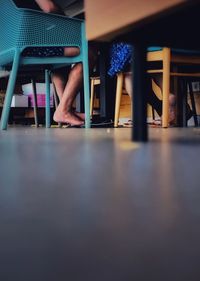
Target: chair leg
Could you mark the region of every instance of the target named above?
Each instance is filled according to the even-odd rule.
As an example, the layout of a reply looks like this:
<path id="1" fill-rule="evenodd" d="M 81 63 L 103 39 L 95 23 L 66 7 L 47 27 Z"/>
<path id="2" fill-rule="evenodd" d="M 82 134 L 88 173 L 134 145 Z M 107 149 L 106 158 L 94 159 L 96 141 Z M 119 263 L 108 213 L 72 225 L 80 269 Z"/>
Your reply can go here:
<path id="1" fill-rule="evenodd" d="M 93 114 L 94 100 L 94 79 L 96 78 L 91 78 L 91 89 L 90 104 L 90 116 L 94 115 Z"/>
<path id="2" fill-rule="evenodd" d="M 187 82 L 183 77 L 182 82 L 182 100 L 183 98 L 182 107 L 182 119 L 183 119 L 182 123 L 183 127 L 187 127 L 187 103 L 188 105 L 187 100 Z"/>
<path id="3" fill-rule="evenodd" d="M 114 127 L 118 127 L 119 116 L 120 108 L 121 98 L 122 94 L 123 80 L 123 73 L 119 73 L 118 75 L 117 73 L 117 81 L 116 94 L 115 111 L 114 123 Z"/>
<path id="4" fill-rule="evenodd" d="M 168 48 L 163 48 L 163 81 L 162 85 L 163 97 L 162 105 L 163 103 L 162 114 L 162 126 L 163 128 L 167 128 L 169 124 L 169 101 L 170 83 L 170 49 Z"/>
<path id="5" fill-rule="evenodd" d="M 58 101 L 56 91 L 55 85 L 52 81 L 53 89 L 53 95 L 55 106 L 56 110 L 58 106 Z"/>
<path id="6" fill-rule="evenodd" d="M 151 107 L 152 111 L 152 119 L 155 120 L 155 114 L 153 106 Z"/>
<path id="7" fill-rule="evenodd" d="M 84 98 L 85 116 L 85 128 L 89 128 L 91 127 L 90 116 L 90 106 L 89 87 L 89 74 L 88 55 L 88 43 L 85 37 L 86 32 L 85 31 L 85 25 L 83 22 L 82 27 L 82 44 L 83 62 L 83 72 L 84 90 Z"/>
<path id="8" fill-rule="evenodd" d="M 31 80 L 33 94 L 34 104 L 34 112 L 35 126 L 37 127 L 39 126 L 38 121 L 38 111 L 37 98 L 36 87 L 36 83 L 34 79 Z"/>
<path id="9" fill-rule="evenodd" d="M 177 77 L 177 102 L 176 100 L 177 106 L 177 126 L 179 127 L 183 127 L 184 125 L 184 111 L 183 113 L 184 109 L 184 99 L 185 91 L 183 83 L 183 77 Z"/>
<path id="10" fill-rule="evenodd" d="M 192 83 L 190 80 L 188 84 L 189 86 L 189 93 L 191 101 L 192 108 L 194 121 L 195 127 L 198 127 L 198 122 L 196 108 L 194 97 L 193 89 L 192 87 Z"/>
<path id="11" fill-rule="evenodd" d="M 1 128 L 2 130 L 6 130 L 7 128 L 8 118 L 9 116 L 12 99 L 15 85 L 16 81 L 17 73 L 19 65 L 20 56 L 20 52 L 18 52 L 16 51 L 13 62 L 12 70 L 11 70 L 7 88 L 6 93 L 3 109 L 1 117 Z"/>
<path id="12" fill-rule="evenodd" d="M 45 114 L 46 128 L 50 128 L 51 124 L 50 119 L 50 83 L 49 70 L 46 69 L 45 72 L 45 77 L 46 93 L 45 109 Z"/>
<path id="13" fill-rule="evenodd" d="M 52 86 L 53 84 L 53 96 L 55 104 L 55 108 L 57 109 L 58 105 L 58 98 L 56 88 L 52 78 L 52 72 L 50 75 Z M 58 122 L 59 129 L 60 128 L 62 127 L 62 123 Z"/>
<path id="14" fill-rule="evenodd" d="M 84 79 L 84 100 L 85 116 L 85 128 L 89 128 L 91 127 L 90 120 L 90 105 L 89 88 L 89 75 L 88 62 L 83 62 Z"/>

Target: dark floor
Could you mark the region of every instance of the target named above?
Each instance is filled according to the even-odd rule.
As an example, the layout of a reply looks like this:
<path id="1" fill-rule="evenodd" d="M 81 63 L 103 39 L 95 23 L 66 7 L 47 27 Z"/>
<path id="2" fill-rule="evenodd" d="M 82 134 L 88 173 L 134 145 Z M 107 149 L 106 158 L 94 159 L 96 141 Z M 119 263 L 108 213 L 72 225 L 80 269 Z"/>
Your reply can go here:
<path id="1" fill-rule="evenodd" d="M 1 186 L 9 187 L 14 185 L 19 187 L 28 185 L 35 186 L 60 186 L 64 187 L 67 185 L 74 186 L 81 185 L 82 187 L 103 185 L 107 186 L 136 185 L 142 186 L 148 184 L 176 185 L 177 184 L 198 186 L 200 177 L 199 172 L 200 138 L 200 128 L 188 128 L 184 129 L 174 128 L 167 129 L 155 128 L 149 128 L 149 143 L 133 143 L 130 141 L 131 137 L 131 128 L 120 128 L 116 129 L 108 128 L 100 128 L 88 130 L 75 128 L 67 128 L 63 129 L 55 128 L 48 129 L 42 128 L 32 128 L 28 127 L 24 127 L 10 128 L 6 131 L 0 131 L 0 153 L 1 175 Z M 151 183 L 156 177 L 158 181 Z"/>
<path id="2" fill-rule="evenodd" d="M 134 143 L 130 141 L 131 128 L 114 128 L 82 129 L 68 128 L 64 129 L 52 128 L 9 127 L 7 131 L 0 131 L 0 280 L 5 281 L 17 280 L 22 281 L 130 281 L 196 281 L 200 280 L 200 271 L 199 267 L 200 253 L 199 239 L 200 231 L 200 128 L 177 129 L 149 128 L 149 143 Z"/>

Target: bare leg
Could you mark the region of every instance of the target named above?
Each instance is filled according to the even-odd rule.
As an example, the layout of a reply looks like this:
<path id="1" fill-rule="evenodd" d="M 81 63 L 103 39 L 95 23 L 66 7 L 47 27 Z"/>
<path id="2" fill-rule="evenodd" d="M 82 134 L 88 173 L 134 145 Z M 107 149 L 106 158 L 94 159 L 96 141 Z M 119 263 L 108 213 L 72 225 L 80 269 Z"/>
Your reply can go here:
<path id="1" fill-rule="evenodd" d="M 155 94 L 151 88 L 149 91 L 147 98 L 148 103 L 152 105 L 153 107 L 157 112 L 160 117 L 162 114 L 162 103 Z M 173 124 L 175 121 L 176 116 L 175 112 L 176 104 L 176 100 L 175 95 L 171 94 L 169 96 L 169 120 L 170 124 Z M 130 97 L 132 96 L 132 90 L 131 75 L 130 73 L 126 73 L 124 78 L 125 88 Z M 160 75 L 155 77 L 155 82 L 162 90 L 162 84 L 161 77 Z"/>
<path id="2" fill-rule="evenodd" d="M 75 125 L 81 125 L 85 122 L 72 112 L 72 105 L 78 91 L 82 82 L 83 73 L 81 64 L 77 64 L 71 70 L 67 84 L 63 77 L 61 73 L 56 72 L 52 77 L 57 93 L 59 97 L 60 103 L 54 114 L 54 120 L 57 122 L 66 122 Z M 49 13 L 53 12 L 54 13 L 63 14 L 59 7 L 55 4 L 53 0 L 35 0 L 39 6 L 44 12 Z M 64 56 L 72 57 L 73 56 L 77 56 L 80 52 L 79 48 L 75 47 L 65 47 L 64 50 Z"/>
<path id="3" fill-rule="evenodd" d="M 130 97 L 131 99 L 132 97 L 132 74 L 130 73 L 125 73 L 124 78 L 124 86 L 126 90 L 126 91 Z"/>
<path id="4" fill-rule="evenodd" d="M 52 78 L 53 82 L 55 85 L 56 89 L 59 99 L 60 102 L 61 100 L 65 89 L 66 83 L 66 74 L 64 74 L 62 70 L 58 69 L 53 74 Z M 64 48 L 64 56 L 68 56 L 70 57 L 79 55 L 80 51 L 79 52 L 79 48 L 75 47 L 66 47 L 68 48 Z"/>
<path id="5" fill-rule="evenodd" d="M 170 125 L 174 125 L 176 120 L 176 98 L 174 94 L 170 94 L 169 97 L 169 123 Z"/>
<path id="6" fill-rule="evenodd" d="M 66 82 L 65 79 L 60 71 L 59 72 L 57 71 L 53 73 L 52 77 L 52 81 L 54 84 L 56 88 L 57 96 L 58 94 L 59 101 L 61 101 L 65 87 Z"/>
<path id="7" fill-rule="evenodd" d="M 84 124 L 83 120 L 85 119 L 85 114 L 74 111 L 72 108 L 73 103 L 80 88 L 82 84 L 83 76 L 83 71 L 82 64 L 81 63 L 74 65 L 70 72 L 67 83 L 66 85 L 66 78 L 62 72 L 56 71 L 53 76 L 53 82 L 55 85 L 56 89 L 60 102 L 60 103 L 54 114 L 54 121 L 64 123 L 69 123 L 72 125 L 80 125 Z M 64 49 L 64 56 L 75 56 L 79 54 L 79 49 L 74 47 L 68 47 Z M 95 52 L 91 47 L 89 50 L 89 56 L 90 68 L 94 65 L 96 58 Z"/>
<path id="8" fill-rule="evenodd" d="M 81 64 L 77 64 L 72 68 L 69 75 L 68 80 L 67 79 L 66 74 L 64 74 L 62 70 L 56 70 L 53 75 L 52 79 L 54 84 L 55 84 L 56 89 L 59 99 L 60 103 L 54 115 L 54 120 L 57 122 L 69 123 L 72 125 L 81 125 L 84 123 L 82 119 L 78 116 L 78 113 L 73 112 L 72 108 L 73 102 L 81 86 L 83 73 L 82 72 L 82 66 Z M 67 56 L 75 56 L 79 54 L 79 49 L 74 47 L 68 47 L 64 49 L 64 55 Z M 83 118 L 85 117 L 80 114 Z"/>
<path id="9" fill-rule="evenodd" d="M 69 76 L 68 81 L 64 89 L 64 91 L 60 101 L 60 103 L 55 112 L 53 117 L 55 122 L 69 123 L 72 125 L 83 125 L 84 121 L 79 118 L 73 111 L 72 108 L 73 102 L 81 86 L 82 82 L 83 72 L 82 65 L 83 64 L 79 63 L 72 68 L 70 73 Z"/>
<path id="10" fill-rule="evenodd" d="M 176 117 L 176 98 L 174 94 L 170 93 L 169 96 L 169 121 L 170 125 L 174 125 Z M 162 82 L 161 75 L 155 75 L 154 79 L 155 83 L 161 88 L 162 91 Z"/>

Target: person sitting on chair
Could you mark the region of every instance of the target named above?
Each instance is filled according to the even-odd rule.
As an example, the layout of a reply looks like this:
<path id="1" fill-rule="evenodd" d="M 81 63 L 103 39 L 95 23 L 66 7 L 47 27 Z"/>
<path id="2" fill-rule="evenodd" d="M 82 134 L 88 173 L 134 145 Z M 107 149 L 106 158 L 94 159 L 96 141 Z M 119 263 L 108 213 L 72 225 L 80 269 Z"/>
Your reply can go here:
<path id="1" fill-rule="evenodd" d="M 60 69 L 53 72 L 52 78 L 52 82 L 54 83 L 59 100 L 59 104 L 54 114 L 53 118 L 55 122 L 66 123 L 71 125 L 80 126 L 84 124 L 85 117 L 85 113 L 80 113 L 73 110 L 73 103 L 82 85 L 83 79 L 83 68 L 82 63 L 75 63 L 71 68 L 67 78 L 67 72 L 66 68 Z M 80 51 L 78 47 L 40 47 L 36 48 L 28 48 L 24 50 L 23 55 L 28 56 L 77 56 Z M 32 0 L 28 1 L 18 0 L 14 0 L 17 6 L 25 8 L 39 9 L 47 13 L 55 13 L 64 15 L 64 14 L 60 7 L 52 0 Z M 89 56 L 90 65 L 91 67 L 95 60 L 95 55 L 93 51 L 92 47 L 90 47 L 89 52 Z"/>
<path id="2" fill-rule="evenodd" d="M 108 70 L 108 75 L 112 76 L 116 75 L 119 72 L 124 72 L 124 85 L 126 90 L 130 97 L 132 97 L 132 75 L 130 72 L 130 66 L 132 54 L 132 46 L 123 42 L 116 42 L 118 43 L 114 43 L 111 45 L 110 54 L 110 66 Z M 152 88 L 151 86 L 148 93 L 147 94 L 147 101 L 156 111 L 161 118 L 162 116 L 162 101 L 157 97 Z M 170 93 L 169 98 L 169 121 L 170 125 L 174 125 L 175 123 L 176 116 L 175 112 L 176 106 L 176 99 L 175 95 Z M 156 75 L 158 76 L 154 77 L 154 82 L 162 89 L 161 76 Z M 191 114 L 192 112 L 188 104 L 187 111 L 187 119 L 188 119 L 192 116 Z"/>

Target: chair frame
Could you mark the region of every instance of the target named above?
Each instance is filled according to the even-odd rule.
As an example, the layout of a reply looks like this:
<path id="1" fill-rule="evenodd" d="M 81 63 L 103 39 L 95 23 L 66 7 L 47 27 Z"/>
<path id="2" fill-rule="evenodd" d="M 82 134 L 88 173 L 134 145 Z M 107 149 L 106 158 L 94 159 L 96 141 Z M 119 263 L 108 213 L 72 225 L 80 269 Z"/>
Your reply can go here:
<path id="1" fill-rule="evenodd" d="M 11 103 L 14 89 L 19 68 L 26 65 L 45 65 L 46 100 L 46 127 L 50 128 L 50 75 L 52 70 L 63 66 L 80 62 L 83 64 L 84 99 L 85 115 L 85 127 L 90 128 L 89 88 L 89 77 L 88 54 L 88 43 L 86 39 L 85 26 L 85 22 L 82 20 L 55 14 L 49 14 L 39 11 L 29 9 L 19 8 L 18 9 L 12 0 L 1 0 L 0 5 L 1 13 L 4 13 L 6 9 L 11 11 L 12 10 L 18 20 L 15 19 L 16 24 L 15 28 L 17 32 L 9 42 L 5 39 L 7 45 L 0 45 L 0 66 L 5 67 L 11 67 L 1 119 L 1 129 L 6 130 L 7 126 Z M 27 47 L 46 47 L 44 46 L 53 47 L 57 46 L 62 47 L 78 47 L 80 50 L 80 54 L 74 57 L 22 57 L 23 50 Z M 79 30 L 79 33 L 74 34 L 74 41 L 70 43 L 68 39 L 64 37 L 60 25 L 63 29 L 66 25 L 66 31 L 70 26 Z M 0 23 L 2 26 L 2 41 L 9 33 L 12 34 L 12 19 L 9 23 L 9 17 L 7 21 L 4 17 L 4 22 L 2 23 L 0 18 Z M 41 38 L 29 38 L 28 34 L 34 34 L 34 27 L 30 20 L 34 19 L 39 21 L 38 26 L 41 31 Z M 55 42 L 55 36 L 59 36 L 59 43 Z M 3 30 L 5 24 L 8 30 Z M 47 38 L 45 32 L 51 35 Z"/>
<path id="2" fill-rule="evenodd" d="M 158 62 L 158 61 L 162 62 L 162 68 L 158 69 L 151 69 L 147 71 L 150 74 L 162 74 L 162 97 L 163 95 L 162 102 L 163 107 L 162 110 L 162 127 L 166 129 L 169 125 L 169 105 L 170 83 L 170 77 L 186 77 L 195 78 L 200 77 L 200 73 L 196 72 L 197 73 L 186 73 L 175 71 L 171 71 L 172 65 L 173 64 L 177 66 L 186 65 L 200 65 L 200 56 L 195 55 L 183 54 L 173 54 L 170 48 L 164 47 L 161 49 L 147 52 L 147 62 Z M 119 113 L 120 109 L 120 105 L 122 93 L 123 81 L 124 80 L 123 71 L 117 74 L 116 94 L 115 109 L 114 123 L 114 127 L 118 127 Z M 93 77 L 93 80 L 91 77 L 91 100 L 93 100 L 93 94 L 94 96 L 93 89 L 95 83 L 99 83 L 99 77 Z M 93 101 L 90 105 L 90 111 L 92 114 Z"/>
<path id="3" fill-rule="evenodd" d="M 165 47 L 161 50 L 155 51 L 151 51 L 147 52 L 147 62 L 149 62 L 162 61 L 162 65 L 163 64 L 161 69 L 154 69 L 148 70 L 148 73 L 153 74 L 157 74 L 161 73 L 162 75 L 162 92 L 163 96 L 162 101 L 163 106 L 162 109 L 163 114 L 162 115 L 162 127 L 166 129 L 169 125 L 169 105 L 170 83 L 170 78 L 173 77 L 200 77 L 200 73 L 191 73 L 175 72 L 171 71 L 171 65 L 173 64 L 177 66 L 186 65 L 200 65 L 200 55 L 178 54 L 174 54 L 170 48 L 166 47 Z"/>
<path id="4" fill-rule="evenodd" d="M 195 78 L 200 77 L 200 73 L 197 72 L 193 73 L 187 73 L 175 71 L 171 71 L 172 65 L 173 64 L 177 66 L 186 65 L 200 65 L 200 56 L 195 55 L 183 54 L 174 54 L 171 49 L 167 47 L 163 47 L 161 50 L 155 51 L 147 51 L 147 62 L 151 62 L 162 61 L 162 69 L 151 69 L 147 71 L 150 74 L 162 74 L 162 114 L 162 127 L 166 129 L 169 125 L 169 105 L 170 83 L 170 77 L 186 77 Z M 123 79 L 123 72 L 117 74 L 116 98 L 115 109 L 114 127 L 118 127 L 119 114 L 121 97 L 122 93 Z"/>
<path id="5" fill-rule="evenodd" d="M 93 114 L 94 101 L 95 97 L 95 86 L 100 84 L 100 77 L 90 77 L 91 82 L 90 83 L 91 94 L 90 99 L 90 116 L 94 115 Z"/>

